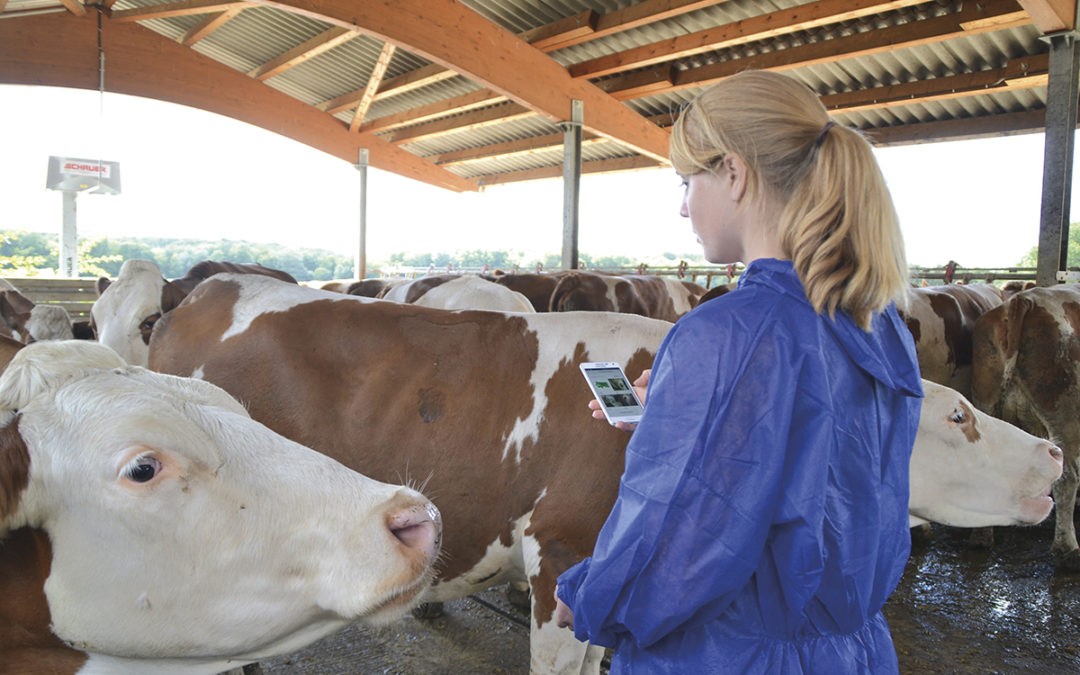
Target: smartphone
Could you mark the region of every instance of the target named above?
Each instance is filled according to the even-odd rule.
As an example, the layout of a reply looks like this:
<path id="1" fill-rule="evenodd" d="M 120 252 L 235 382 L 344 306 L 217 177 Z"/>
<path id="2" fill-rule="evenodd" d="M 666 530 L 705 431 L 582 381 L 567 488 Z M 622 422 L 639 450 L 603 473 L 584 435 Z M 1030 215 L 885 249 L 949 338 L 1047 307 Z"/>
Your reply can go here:
<path id="1" fill-rule="evenodd" d="M 601 409 L 609 423 L 614 425 L 618 422 L 638 423 L 643 413 L 643 407 L 620 365 L 614 362 L 588 362 L 580 364 L 580 369 L 595 397 L 601 403 Z"/>

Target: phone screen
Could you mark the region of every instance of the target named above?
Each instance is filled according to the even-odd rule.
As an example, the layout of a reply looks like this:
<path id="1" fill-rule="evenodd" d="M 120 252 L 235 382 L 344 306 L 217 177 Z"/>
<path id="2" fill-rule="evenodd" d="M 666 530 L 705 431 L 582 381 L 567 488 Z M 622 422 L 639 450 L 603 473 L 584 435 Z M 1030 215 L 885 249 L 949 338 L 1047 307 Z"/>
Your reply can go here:
<path id="1" fill-rule="evenodd" d="M 590 384 L 595 395 L 600 402 L 610 422 L 622 420 L 637 422 L 640 418 L 643 410 L 628 380 L 621 369 L 617 364 L 602 364 L 597 366 L 583 365 L 581 369 Z"/>

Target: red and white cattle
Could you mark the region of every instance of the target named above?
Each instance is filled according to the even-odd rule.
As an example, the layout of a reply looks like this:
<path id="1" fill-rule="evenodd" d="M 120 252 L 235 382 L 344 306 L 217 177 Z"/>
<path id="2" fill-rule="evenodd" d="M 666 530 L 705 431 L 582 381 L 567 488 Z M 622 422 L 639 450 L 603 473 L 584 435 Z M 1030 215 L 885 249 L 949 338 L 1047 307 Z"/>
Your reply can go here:
<path id="1" fill-rule="evenodd" d="M 1080 465 L 1080 288 L 1074 284 L 1024 290 L 1009 298 L 1004 305 L 986 313 L 977 322 L 974 333 L 973 401 L 977 406 L 995 416 L 1013 423 L 1036 435 L 1052 439 L 1062 447 L 1065 457 L 1063 477 L 1054 487 L 1055 517 L 1056 525 L 1052 550 L 1061 554 L 1060 565 L 1069 569 L 1080 570 L 1080 557 L 1073 518 Z"/>
<path id="2" fill-rule="evenodd" d="M 908 305 L 901 313 L 914 339 L 922 378 L 956 389 L 967 397 L 971 397 L 972 355 L 972 335 L 976 321 L 983 313 L 1003 304 L 1002 292 L 992 285 L 982 284 L 964 285 L 948 284 L 908 289 Z"/>
<path id="3" fill-rule="evenodd" d="M 649 275 L 612 275 L 576 270 L 561 275 L 552 293 L 549 310 L 553 312 L 580 311 L 606 311 L 635 314 L 673 322 L 696 306 L 708 290 L 696 283 Z"/>
<path id="4" fill-rule="evenodd" d="M 537 312 L 549 312 L 552 294 L 559 279 L 567 271 L 556 271 L 548 273 L 507 273 L 497 272 L 490 275 L 482 275 L 482 277 L 520 293 L 526 297 Z"/>
<path id="5" fill-rule="evenodd" d="M 160 317 L 181 302 L 199 283 L 213 275 L 222 272 L 265 275 L 296 284 L 295 278 L 285 272 L 254 264 L 211 261 L 203 261 L 190 268 L 185 276 L 171 281 L 164 279 L 158 266 L 152 260 L 125 260 L 115 282 L 101 276 L 97 283 L 98 297 L 91 309 L 91 325 L 98 341 L 113 349 L 130 364 L 145 366 L 147 362 L 147 347 L 153 326 Z"/>
<path id="6" fill-rule="evenodd" d="M 37 304 L 26 297 L 8 281 L 0 279 L 0 334 L 11 337 L 24 344 L 41 340 L 60 340 L 73 338 L 73 323 L 67 311 L 59 305 Z"/>
<path id="7" fill-rule="evenodd" d="M 300 648 L 358 619 L 379 623 L 401 616 L 429 585 L 441 530 L 438 511 L 413 489 L 373 481 L 256 423 L 236 400 L 208 382 L 170 376 L 127 365 L 113 350 L 90 341 L 49 341 L 26 346 L 13 355 L 0 380 L 0 670 L 7 673 L 214 673 Z"/>
<path id="8" fill-rule="evenodd" d="M 551 622 L 556 575 L 588 554 L 616 496 L 628 434 L 592 419 L 587 407 L 591 397 L 577 367 L 586 360 L 617 361 L 631 374 L 649 367 L 670 323 L 633 315 L 602 312 L 511 314 L 476 311 L 451 312 L 388 302 L 374 302 L 275 282 L 264 277 L 221 275 L 202 284 L 157 326 L 151 341 L 150 366 L 163 372 L 204 377 L 244 400 L 252 415 L 278 432 L 325 453 L 358 471 L 377 478 L 422 481 L 445 517 L 446 556 L 427 601 L 444 601 L 509 581 L 527 580 L 532 588 L 531 672 L 596 672 L 603 649 L 586 647 Z M 1039 502 L 1061 470 L 1052 445 L 982 414 L 954 392 L 926 397 L 911 480 L 920 484 L 912 517 L 961 524 L 1036 522 L 1049 514 L 1049 499 Z"/>
<path id="9" fill-rule="evenodd" d="M 420 277 L 412 281 L 392 287 L 378 297 L 384 300 L 450 310 L 486 310 L 510 312 L 535 312 L 534 308 L 526 296 L 501 285 L 486 280 L 478 276 L 469 274 L 445 274 Z"/>

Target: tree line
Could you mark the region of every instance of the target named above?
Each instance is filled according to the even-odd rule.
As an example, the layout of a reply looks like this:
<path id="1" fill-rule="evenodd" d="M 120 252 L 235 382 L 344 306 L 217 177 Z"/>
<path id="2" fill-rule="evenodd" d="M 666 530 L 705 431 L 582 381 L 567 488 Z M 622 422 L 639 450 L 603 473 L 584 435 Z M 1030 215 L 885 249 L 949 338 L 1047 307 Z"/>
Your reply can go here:
<path id="1" fill-rule="evenodd" d="M 354 259 L 325 249 L 284 247 L 277 244 L 231 240 L 199 240 L 164 238 L 114 238 L 80 239 L 78 246 L 78 264 L 80 277 L 116 277 L 124 261 L 130 259 L 148 259 L 157 264 L 166 278 L 180 278 L 194 265 L 204 260 L 228 261 L 241 263 L 254 262 L 287 272 L 300 281 L 315 281 L 354 278 Z M 385 260 L 368 262 L 369 277 L 383 269 L 408 268 L 432 268 L 438 272 L 448 269 L 495 269 L 532 271 L 539 265 L 542 269 L 551 270 L 561 268 L 561 254 L 553 253 L 538 257 L 511 251 L 470 250 L 461 252 L 413 253 L 400 252 L 392 254 Z M 59 235 L 47 233 L 10 230 L 0 232 L 0 276 L 15 277 L 55 273 L 59 266 Z M 623 256 L 592 256 L 584 253 L 579 256 L 582 267 L 599 269 L 634 267 L 643 262 L 653 266 L 675 266 L 684 260 L 693 265 L 705 265 L 699 253 L 690 255 L 663 253 L 644 261 Z"/>

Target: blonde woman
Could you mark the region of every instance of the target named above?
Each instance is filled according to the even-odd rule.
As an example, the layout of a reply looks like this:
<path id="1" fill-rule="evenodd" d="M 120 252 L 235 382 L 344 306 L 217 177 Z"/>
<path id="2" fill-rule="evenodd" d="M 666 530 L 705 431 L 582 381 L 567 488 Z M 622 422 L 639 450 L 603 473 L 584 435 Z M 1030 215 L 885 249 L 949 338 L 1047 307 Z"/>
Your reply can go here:
<path id="1" fill-rule="evenodd" d="M 912 338 L 894 308 L 908 282 L 904 247 L 892 201 L 869 144 L 857 131 L 835 124 L 812 90 L 783 74 L 748 70 L 710 87 L 684 111 L 671 132 L 671 160 L 686 184 L 682 206 L 711 263 L 746 262 L 736 290 L 699 306 L 675 325 L 659 351 L 648 382 L 646 411 L 629 444 L 620 494 L 591 556 L 559 577 L 557 622 L 572 628 L 579 639 L 615 648 L 611 673 L 896 673 L 897 657 L 881 609 L 900 579 L 909 552 L 908 465 L 920 412 L 921 383 Z"/>

